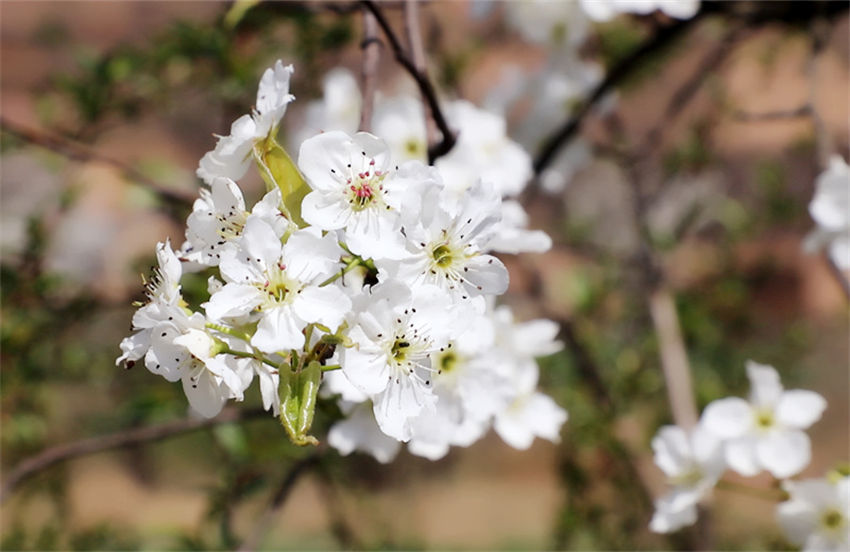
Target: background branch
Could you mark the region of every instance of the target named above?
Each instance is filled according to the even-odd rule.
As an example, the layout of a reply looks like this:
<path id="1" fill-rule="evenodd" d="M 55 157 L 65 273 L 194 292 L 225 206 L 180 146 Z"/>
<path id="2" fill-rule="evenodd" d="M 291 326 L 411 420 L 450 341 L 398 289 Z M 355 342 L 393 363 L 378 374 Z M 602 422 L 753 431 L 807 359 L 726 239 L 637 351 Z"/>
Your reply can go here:
<path id="1" fill-rule="evenodd" d="M 419 0 L 405 0 L 404 7 L 404 14 L 405 28 L 413 63 L 419 72 L 423 74 L 427 74 L 427 68 L 419 18 Z M 426 137 L 427 143 L 429 148 L 438 143 L 439 137 L 439 133 L 434 120 L 434 116 L 430 107 L 423 95 L 423 104 L 425 115 Z"/>
<path id="2" fill-rule="evenodd" d="M 99 452 L 145 443 L 156 442 L 214 426 L 268 416 L 269 413 L 261 410 L 234 409 L 224 409 L 217 417 L 210 419 L 187 418 L 157 425 L 118 431 L 114 433 L 90 438 L 49 448 L 18 463 L 6 477 L 0 490 L 0 503 L 4 502 L 9 496 L 23 481 L 52 466 L 66 460 Z"/>
<path id="3" fill-rule="evenodd" d="M 364 36 L 361 44 L 362 56 L 361 76 L 362 80 L 362 103 L 359 130 L 370 133 L 371 129 L 375 94 L 377 86 L 377 72 L 380 60 L 380 49 L 382 44 L 377 35 L 377 21 L 370 11 L 363 9 L 363 24 Z"/>
<path id="4" fill-rule="evenodd" d="M 319 448 L 307 456 L 296 461 L 289 470 L 274 493 L 270 502 L 260 517 L 250 535 L 245 540 L 238 550 L 242 552 L 257 550 L 260 546 L 264 537 L 272 526 L 275 516 L 286 502 L 296 483 L 307 470 L 319 461 L 325 449 Z"/>
<path id="5" fill-rule="evenodd" d="M 136 169 L 120 161 L 100 153 L 85 145 L 61 136 L 25 127 L 12 122 L 5 118 L 0 117 L 0 130 L 20 140 L 49 150 L 76 161 L 95 161 L 107 164 L 119 170 L 125 178 L 145 186 L 173 207 L 184 207 L 193 205 L 194 197 L 168 188 L 161 184 L 151 179 Z"/>
<path id="6" fill-rule="evenodd" d="M 364 0 L 363 4 L 375 17 L 391 46 L 397 62 L 404 67 L 415 81 L 430 110 L 434 121 L 442 135 L 441 141 L 428 148 L 428 158 L 429 164 L 433 164 L 436 159 L 446 154 L 454 147 L 456 140 L 455 134 L 449 127 L 438 101 L 435 88 L 424 71 L 420 71 L 404 49 L 382 11 L 374 1 Z"/>

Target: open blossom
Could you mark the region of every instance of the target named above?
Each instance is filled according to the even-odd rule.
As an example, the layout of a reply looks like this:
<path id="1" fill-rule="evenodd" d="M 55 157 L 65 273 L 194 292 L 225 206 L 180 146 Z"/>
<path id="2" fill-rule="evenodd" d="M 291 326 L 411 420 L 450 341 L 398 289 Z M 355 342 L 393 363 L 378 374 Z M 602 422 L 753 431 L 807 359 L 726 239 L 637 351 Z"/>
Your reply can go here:
<path id="1" fill-rule="evenodd" d="M 809 213 L 818 226 L 806 239 L 804 247 L 811 251 L 827 246 L 830 257 L 838 267 L 846 270 L 850 269 L 850 166 L 838 155 L 831 157 L 829 168 L 819 175 L 815 184 L 815 194 L 809 206 Z"/>
<path id="2" fill-rule="evenodd" d="M 561 349 L 562 344 L 554 339 L 558 331 L 558 325 L 548 320 L 536 320 L 520 323 L 514 321 L 512 311 L 506 306 L 500 306 L 493 311 L 497 334 L 496 341 L 498 345 L 497 355 L 511 382 L 513 394 L 506 408 L 496 414 L 493 428 L 507 444 L 518 449 L 528 449 L 536 436 L 554 442 L 560 442 L 560 429 L 568 417 L 567 413 L 548 396 L 536 390 L 540 371 L 533 358 L 554 353 Z"/>
<path id="3" fill-rule="evenodd" d="M 579 45 L 585 40 L 588 29 L 588 22 L 578 2 L 571 1 L 527 0 L 525 1 L 504 3 L 507 10 L 506 21 L 521 33 L 523 37 L 529 41 L 561 47 L 574 47 Z"/>
<path id="4" fill-rule="evenodd" d="M 608 21 L 620 14 L 631 13 L 644 15 L 659 10 L 668 16 L 678 19 L 690 19 L 697 13 L 700 7 L 700 0 L 580 0 L 581 7 L 588 16 L 595 21 Z"/>
<path id="5" fill-rule="evenodd" d="M 351 306 L 350 299 L 335 285 L 320 287 L 320 283 L 333 273 L 341 252 L 331 233 L 323 239 L 317 229 L 303 229 L 292 234 L 284 246 L 271 227 L 262 219 L 251 216 L 247 220 L 239 246 L 223 252 L 219 269 L 226 283 L 205 305 L 208 316 L 216 321 L 237 318 L 257 313 L 260 319 L 250 344 L 267 353 L 301 349 L 305 341 L 302 331 L 308 323 L 319 322 L 333 331 L 339 326 Z"/>
<path id="6" fill-rule="evenodd" d="M 672 488 L 670 492 L 655 502 L 655 512 L 650 524 L 650 529 L 655 532 L 668 533 L 695 522 L 697 518 L 697 503 L 711 491 L 725 469 L 721 441 L 714 435 L 699 425 L 689 432 L 677 426 L 663 426 L 652 440 L 655 464 L 665 473 Z"/>
<path id="7" fill-rule="evenodd" d="M 252 153 L 255 143 L 266 138 L 276 131 L 288 105 L 295 98 L 288 92 L 293 69 L 291 65 L 285 67 L 279 59 L 274 66 L 265 71 L 259 84 L 255 109 L 252 114 L 243 115 L 233 122 L 229 135 L 219 137 L 215 149 L 205 154 L 201 159 L 196 175 L 210 185 L 217 176 L 238 180 L 246 173 L 252 161 Z"/>
<path id="8" fill-rule="evenodd" d="M 354 385 L 374 402 L 374 415 L 382 431 L 400 441 L 408 441 L 412 435 L 411 421 L 425 409 L 433 409 L 436 401 L 432 386 L 435 368 L 432 364 L 432 356 L 448 346 L 447 323 L 452 317 L 450 298 L 439 288 L 423 285 L 410 290 L 405 286 L 394 283 L 377 285 L 356 304 L 349 337 L 358 345 L 345 349 L 341 354 L 342 371 Z"/>
<path id="9" fill-rule="evenodd" d="M 445 191 L 434 185 L 424 197 L 420 213 L 411 210 L 404 218 L 404 228 L 409 257 L 399 264 L 398 277 L 412 285 L 429 284 L 438 286 L 456 298 L 465 299 L 471 296 L 502 294 L 508 287 L 508 272 L 498 258 L 484 253 L 500 219 L 500 198 L 494 191 L 480 183 L 465 194 L 458 205 L 446 205 Z"/>
<path id="10" fill-rule="evenodd" d="M 458 306 L 449 331 L 450 338 L 446 346 L 432 357 L 434 370 L 433 379 L 433 390 L 438 399 L 436 409 L 423 411 L 413 422 L 413 435 L 407 447 L 412 454 L 435 460 L 445 456 L 451 446 L 468 446 L 482 437 L 490 427 L 492 417 L 507 406 L 513 392 L 512 383 L 504 370 L 499 369 L 499 357 L 494 347 L 495 329 L 489 313 L 483 312 L 472 303 L 465 303 Z"/>
<path id="11" fill-rule="evenodd" d="M 819 420 L 826 406 L 826 402 L 820 394 L 805 390 L 784 390 L 775 368 L 750 361 L 747 365 L 747 372 L 751 386 L 750 401 L 735 397 L 717 400 L 709 404 L 703 412 L 702 424 L 724 440 L 725 456 L 728 466 L 742 475 L 751 476 L 766 468 L 776 478 L 786 478 L 800 472 L 810 462 L 811 448 L 809 437 L 803 430 Z"/>
<path id="12" fill-rule="evenodd" d="M 339 131 L 331 131 L 313 137 L 301 145 L 298 164 L 312 190 L 302 201 L 302 215 L 309 224 L 324 230 L 345 229 L 347 246 L 354 252 L 368 258 L 400 258 L 404 256 L 403 239 L 400 230 L 399 211 L 404 204 L 405 209 L 418 209 L 412 182 L 396 175 L 398 167 L 391 167 L 389 151 L 385 143 L 373 135 L 363 132 L 351 136 Z"/>
<path id="13" fill-rule="evenodd" d="M 250 213 L 246 211 L 243 195 L 237 184 L 228 178 L 216 177 L 212 182 L 209 190 L 201 188 L 200 198 L 195 201 L 192 212 L 187 219 L 186 242 L 181 249 L 180 256 L 185 260 L 208 266 L 217 266 L 220 262 L 222 250 L 240 236 L 248 216 L 253 214 L 268 222 L 279 236 L 283 235 L 289 224 L 279 211 L 281 197 L 280 190 L 276 188 L 268 193 L 255 205 Z"/>
<path id="14" fill-rule="evenodd" d="M 789 499 L 777 506 L 777 518 L 791 542 L 802 547 L 804 551 L 846 551 L 850 546 L 850 476 L 844 476 L 835 481 L 830 481 L 825 478 L 783 482 L 783 489 L 790 495 Z"/>

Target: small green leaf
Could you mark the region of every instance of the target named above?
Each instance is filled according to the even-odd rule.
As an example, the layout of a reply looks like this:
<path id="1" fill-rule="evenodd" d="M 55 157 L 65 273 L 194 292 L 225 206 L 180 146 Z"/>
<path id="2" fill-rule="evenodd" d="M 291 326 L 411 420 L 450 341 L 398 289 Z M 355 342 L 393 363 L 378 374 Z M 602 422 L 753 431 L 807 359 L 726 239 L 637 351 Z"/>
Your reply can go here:
<path id="1" fill-rule="evenodd" d="M 313 361 L 299 373 L 293 373 L 286 371 L 281 371 L 281 394 L 283 398 L 281 406 L 281 422 L 293 443 L 301 446 L 318 444 L 318 440 L 314 437 L 307 434 L 311 427 L 315 411 L 317 394 L 321 379 L 321 366 L 317 361 Z"/>
<path id="2" fill-rule="evenodd" d="M 229 29 L 234 29 L 243 18 L 244 16 L 250 9 L 258 4 L 260 0 L 236 0 L 226 14 L 224 18 L 225 27 Z"/>
<path id="3" fill-rule="evenodd" d="M 269 190 L 277 186 L 280 190 L 283 202 L 283 209 L 290 219 L 300 227 L 307 226 L 301 217 L 301 202 L 310 189 L 297 167 L 288 154 L 276 141 L 272 132 L 266 140 L 257 143 L 256 157 L 259 171 Z"/>

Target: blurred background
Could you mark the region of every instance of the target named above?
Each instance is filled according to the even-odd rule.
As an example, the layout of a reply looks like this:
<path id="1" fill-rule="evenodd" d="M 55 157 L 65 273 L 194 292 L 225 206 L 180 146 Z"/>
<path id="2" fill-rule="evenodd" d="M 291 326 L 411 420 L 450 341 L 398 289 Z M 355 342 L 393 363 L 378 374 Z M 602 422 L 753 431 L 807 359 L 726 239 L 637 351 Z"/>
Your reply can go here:
<path id="1" fill-rule="evenodd" d="M 800 244 L 815 225 L 806 211 L 826 152 L 848 156 L 850 33 L 846 2 L 704 3 L 693 20 L 679 21 L 662 14 L 624 15 L 593 25 L 578 50 L 579 68 L 567 65 L 562 51 L 524 36 L 510 2 L 422 2 L 421 24 L 430 74 L 444 98 L 463 98 L 506 115 L 509 132 L 538 162 L 549 137 L 582 108 L 589 93 L 611 79 L 577 131 L 522 195 L 534 227 L 548 231 L 555 245 L 543 255 L 504 256 L 512 277 L 506 300 L 523 319 L 546 317 L 560 322 L 564 351 L 542 360 L 542 385 L 570 415 L 559 444 L 537 441 L 530 451 L 515 451 L 493 436 L 434 463 L 404 453 L 388 467 L 362 455 L 327 455 L 299 479 L 262 538 L 264 548 L 681 549 L 707 542 L 719 549 L 789 549 L 774 521 L 772 503 L 717 489 L 707 522 L 669 537 L 648 532 L 653 497 L 664 492 L 663 474 L 653 465 L 649 442 L 658 427 L 672 421 L 659 360 L 659 341 L 645 298 L 660 286 L 672 295 L 693 374 L 698 409 L 718 397 L 747 394 L 746 359 L 774 365 L 788 388 L 814 389 L 830 402 L 823 419 L 810 430 L 814 457 L 804 476 L 818 476 L 848 456 L 848 309 L 838 277 L 823 255 L 805 253 Z M 283 123 L 287 140 L 296 135 L 309 102 L 321 96 L 324 73 L 340 65 L 360 74 L 361 6 L 347 3 L 261 3 L 241 13 L 226 2 L 5 2 L 0 3 L 0 271 L 2 290 L 2 355 L 0 403 L 3 480 L 20 461 L 55 445 L 186 417 L 187 403 L 181 389 L 140 369 L 126 371 L 113 364 L 148 272 L 157 240 L 182 243 L 185 220 L 200 184 L 194 174 L 199 159 L 254 101 L 259 75 L 278 58 L 295 65 L 292 103 Z M 132 447 L 79 457 L 46 469 L 20 484 L 0 507 L 0 547 L 7 549 L 232 549 L 250 535 L 290 466 L 309 452 L 290 445 L 276 420 L 262 416 Z M 416 89 L 384 47 L 378 85 L 385 94 Z M 248 205 L 260 197 L 264 184 L 251 176 L 242 183 Z M 403 28 L 399 1 L 380 5 L 400 34 Z M 554 96 L 554 110 L 535 119 L 537 106 Z M 188 280 L 186 293 L 204 293 L 206 282 Z M 254 387 L 239 410 L 260 404 Z"/>

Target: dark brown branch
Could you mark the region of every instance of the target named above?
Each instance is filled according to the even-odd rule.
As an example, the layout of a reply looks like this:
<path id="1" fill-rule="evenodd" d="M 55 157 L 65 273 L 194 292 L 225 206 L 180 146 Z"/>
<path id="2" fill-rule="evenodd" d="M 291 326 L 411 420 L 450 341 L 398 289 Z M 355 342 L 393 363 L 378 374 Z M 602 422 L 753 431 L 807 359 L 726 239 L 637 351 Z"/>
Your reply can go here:
<path id="1" fill-rule="evenodd" d="M 781 23 L 798 27 L 818 18 L 831 19 L 846 11 L 849 5 L 845 2 L 798 1 L 794 2 L 703 2 L 698 13 L 689 20 L 677 21 L 660 29 L 630 54 L 612 67 L 605 77 L 567 120 L 545 140 L 534 162 L 535 175 L 540 175 L 554 160 L 557 154 L 579 130 L 584 119 L 604 96 L 641 68 L 645 59 L 664 49 L 702 18 L 712 14 L 720 14 L 726 16 L 730 22 L 740 22 L 750 27 L 772 23 Z"/>
<path id="2" fill-rule="evenodd" d="M 614 89 L 634 72 L 642 67 L 642 60 L 662 50 L 680 36 L 698 20 L 700 13 L 695 18 L 676 22 L 661 28 L 651 37 L 629 55 L 621 60 L 608 72 L 603 80 L 596 86 L 585 100 L 580 104 L 569 118 L 545 140 L 534 162 L 534 173 L 539 176 L 554 160 L 561 148 L 566 145 L 578 131 L 583 121 L 593 108 L 606 94 Z"/>
<path id="3" fill-rule="evenodd" d="M 194 200 L 192 196 L 170 189 L 151 179 L 137 170 L 120 161 L 104 155 L 85 145 L 67 138 L 24 127 L 12 122 L 5 118 L 0 118 L 0 130 L 9 134 L 20 140 L 49 150 L 76 161 L 95 161 L 107 164 L 117 169 L 128 179 L 145 186 L 174 207 L 181 207 L 190 206 Z"/>
<path id="4" fill-rule="evenodd" d="M 377 87 L 377 72 L 380 59 L 381 42 L 377 35 L 377 23 L 373 14 L 367 10 L 363 10 L 363 26 L 364 36 L 361 44 L 362 56 L 361 76 L 362 80 L 362 100 L 359 129 L 366 132 L 371 131 L 375 95 Z"/>
<path id="5" fill-rule="evenodd" d="M 428 148 L 428 158 L 430 165 L 438 158 L 446 154 L 454 147 L 456 140 L 455 134 L 450 128 L 440 107 L 436 92 L 433 85 L 424 71 L 420 71 L 404 49 L 382 11 L 374 1 L 364 0 L 363 4 L 375 17 L 390 44 L 397 62 L 404 67 L 417 84 L 422 95 L 431 111 L 432 117 L 442 135 L 441 141 Z"/>
<path id="6" fill-rule="evenodd" d="M 296 461 L 289 470 L 274 493 L 270 502 L 265 510 L 261 515 L 252 532 L 239 548 L 239 552 L 246 552 L 256 550 L 261 546 L 262 540 L 272 525 L 275 516 L 285 503 L 296 483 L 307 470 L 319 461 L 325 448 L 316 450 L 307 456 Z"/>
<path id="7" fill-rule="evenodd" d="M 223 424 L 257 418 L 270 415 L 263 410 L 243 410 L 234 408 L 225 410 L 215 418 L 209 419 L 188 418 L 151 426 L 118 431 L 114 433 L 90 438 L 49 448 L 17 464 L 6 477 L 0 492 L 0 503 L 6 500 L 10 495 L 23 481 L 52 466 L 69 459 L 138 444 L 155 442 Z"/>

